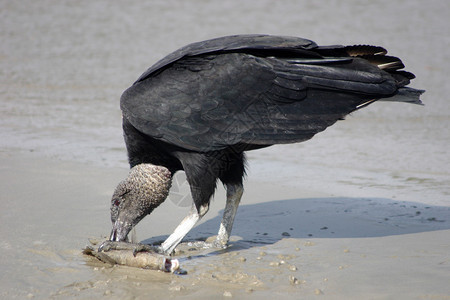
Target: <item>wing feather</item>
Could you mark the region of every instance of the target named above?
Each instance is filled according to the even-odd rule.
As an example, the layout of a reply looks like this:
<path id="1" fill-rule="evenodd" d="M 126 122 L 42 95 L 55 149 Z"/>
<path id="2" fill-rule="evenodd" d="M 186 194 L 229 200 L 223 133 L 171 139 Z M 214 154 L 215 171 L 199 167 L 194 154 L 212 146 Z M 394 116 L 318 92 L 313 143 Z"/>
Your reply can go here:
<path id="1" fill-rule="evenodd" d="M 125 91 L 121 99 L 121 106 L 124 116 L 139 130 L 146 134 L 164 141 L 190 150 L 203 152 L 221 149 L 238 144 L 257 145 L 266 145 L 304 141 L 331 125 L 370 99 L 393 95 L 396 91 L 395 81 L 390 75 L 360 58 L 353 58 L 349 60 L 330 59 L 327 63 L 315 64 L 301 64 L 297 59 L 294 63 L 284 58 L 264 57 L 239 52 L 231 53 L 211 54 L 182 58 L 155 75 L 146 77 Z"/>

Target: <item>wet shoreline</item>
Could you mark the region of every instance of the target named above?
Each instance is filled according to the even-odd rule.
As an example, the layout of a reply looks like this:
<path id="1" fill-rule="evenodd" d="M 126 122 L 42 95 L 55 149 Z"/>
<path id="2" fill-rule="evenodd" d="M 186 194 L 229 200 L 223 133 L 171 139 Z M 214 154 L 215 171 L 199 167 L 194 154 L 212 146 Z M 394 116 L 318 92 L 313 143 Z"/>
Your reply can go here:
<path id="1" fill-rule="evenodd" d="M 105 236 L 110 229 L 108 209 L 111 190 L 128 170 L 120 168 L 95 167 L 73 162 L 56 162 L 31 156 L 1 153 L 0 157 L 4 209 L 2 213 L 2 236 L 0 265 L 5 274 L 2 278 L 2 297 L 11 298 L 19 297 L 54 298 L 80 297 L 88 299 L 110 294 L 116 298 L 131 297 L 141 298 L 149 294 L 178 296 L 203 299 L 225 296 L 256 298 L 277 294 L 283 297 L 324 295 L 354 299 L 369 295 L 378 298 L 394 295 L 410 298 L 438 295 L 445 297 L 450 291 L 445 283 L 448 266 L 449 245 L 445 242 L 450 230 L 450 207 L 380 198 L 354 198 L 330 196 L 316 191 L 301 191 L 309 197 L 300 197 L 300 190 L 248 179 L 245 197 L 237 215 L 231 245 L 227 250 L 199 249 L 187 242 L 182 245 L 176 257 L 188 274 L 182 277 L 162 272 L 125 267 L 111 267 L 81 254 L 82 248 L 88 244 L 88 238 Z M 138 240 L 147 243 L 156 243 L 164 239 L 184 216 L 187 209 L 176 206 L 169 198 L 137 227 Z M 220 188 L 205 219 L 190 233 L 186 240 L 201 240 L 215 234 L 219 224 L 224 202 L 224 194 Z M 421 282 L 413 285 L 399 284 L 408 277 L 407 282 Z M 25 184 L 27 189 L 20 188 Z"/>
<path id="2" fill-rule="evenodd" d="M 450 144 L 450 87 L 447 83 L 450 3 L 437 0 L 339 2 L 331 0 L 316 2 L 282 0 L 204 2 L 154 1 L 146 3 L 136 0 L 120 2 L 82 0 L 76 4 L 51 0 L 34 1 L 2 1 L 0 7 L 0 84 L 0 263 L 0 298 L 11 299 L 83 298 L 90 299 L 101 297 L 146 299 L 149 295 L 190 299 L 277 297 L 281 299 L 303 297 L 398 299 L 448 298 L 450 207 L 450 158 L 448 151 Z M 272 147 L 247 153 L 249 165 L 244 195 L 236 218 L 232 246 L 223 252 L 189 247 L 178 257 L 190 275 L 182 277 L 165 273 L 122 267 L 109 268 L 80 254 L 90 237 L 101 238 L 110 232 L 109 202 L 114 188 L 128 173 L 119 106 L 120 95 L 143 72 L 160 58 L 186 44 L 214 37 L 240 33 L 259 33 L 301 36 L 323 45 L 364 43 L 385 46 L 391 55 L 401 57 L 407 69 L 418 76 L 410 86 L 426 90 L 423 99 L 425 106 L 388 103 L 376 103 L 348 117 L 305 143 Z M 178 174 L 170 198 L 137 226 L 138 241 L 155 243 L 165 239 L 189 210 L 189 190 L 182 174 Z M 209 212 L 199 225 L 187 236 L 187 240 L 203 240 L 217 233 L 225 198 L 224 188 L 219 184 Z"/>

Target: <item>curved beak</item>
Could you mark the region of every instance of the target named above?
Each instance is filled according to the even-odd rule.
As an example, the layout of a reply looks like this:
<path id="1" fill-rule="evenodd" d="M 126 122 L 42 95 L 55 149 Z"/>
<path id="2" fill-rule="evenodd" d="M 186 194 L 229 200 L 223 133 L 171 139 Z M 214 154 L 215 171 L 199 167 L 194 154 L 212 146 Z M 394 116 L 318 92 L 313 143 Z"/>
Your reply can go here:
<path id="1" fill-rule="evenodd" d="M 113 226 L 110 237 L 110 241 L 118 241 L 116 242 L 124 241 L 128 241 L 127 237 L 132 228 L 131 224 L 122 221 L 116 220 Z"/>

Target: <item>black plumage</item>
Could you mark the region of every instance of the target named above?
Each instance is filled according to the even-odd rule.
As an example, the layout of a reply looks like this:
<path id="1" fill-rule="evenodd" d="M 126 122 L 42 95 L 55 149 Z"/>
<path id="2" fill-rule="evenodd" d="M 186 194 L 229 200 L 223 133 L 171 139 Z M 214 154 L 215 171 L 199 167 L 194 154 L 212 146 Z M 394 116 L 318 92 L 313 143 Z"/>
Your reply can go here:
<path id="1" fill-rule="evenodd" d="M 158 62 L 144 73 L 121 97 L 124 135 L 131 167 L 142 163 L 164 166 L 173 174 L 179 170 L 184 170 L 191 188 L 195 208 L 200 217 L 206 212 L 218 178 L 224 183 L 228 190 L 241 189 L 245 169 L 244 151 L 280 144 L 306 141 L 352 112 L 380 99 L 405 102 L 420 103 L 419 97 L 422 91 L 405 87 L 415 75 L 401 70 L 404 66 L 400 59 L 386 55 L 387 51 L 381 47 L 365 45 L 349 46 L 318 46 L 312 41 L 300 38 L 263 35 L 239 35 L 219 38 L 192 44 L 178 50 Z M 179 241 L 162 248 L 171 252 Z M 231 231 L 232 221 L 226 231 Z"/>

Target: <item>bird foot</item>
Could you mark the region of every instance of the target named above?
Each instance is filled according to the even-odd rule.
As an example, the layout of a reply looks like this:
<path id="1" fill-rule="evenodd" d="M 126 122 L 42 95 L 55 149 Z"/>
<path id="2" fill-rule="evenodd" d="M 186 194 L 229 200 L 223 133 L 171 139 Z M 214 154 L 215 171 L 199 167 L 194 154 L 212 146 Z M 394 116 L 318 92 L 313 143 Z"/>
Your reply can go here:
<path id="1" fill-rule="evenodd" d="M 215 239 L 211 244 L 213 248 L 221 249 L 225 249 L 229 246 L 228 245 L 227 241 L 223 241 L 218 239 Z"/>
<path id="2" fill-rule="evenodd" d="M 226 249 L 227 247 L 228 246 L 226 240 L 225 242 L 216 238 L 217 237 L 211 237 L 207 239 L 205 240 L 207 241 L 198 241 L 188 242 L 188 245 L 196 248 L 211 249 Z"/>
<path id="3" fill-rule="evenodd" d="M 216 235 L 218 236 L 212 236 L 207 239 L 206 242 L 210 243 L 212 248 L 221 249 L 226 249 L 228 246 L 228 238 L 225 238 L 220 235 Z"/>
<path id="4" fill-rule="evenodd" d="M 155 252 L 161 254 L 162 254 L 162 252 L 159 246 L 153 246 L 146 244 L 137 244 L 125 242 L 110 241 L 108 240 L 102 243 L 98 248 L 98 252 L 105 252 L 113 250 L 129 250 L 133 251 L 133 255 L 136 256 L 137 253 L 142 252 Z"/>

